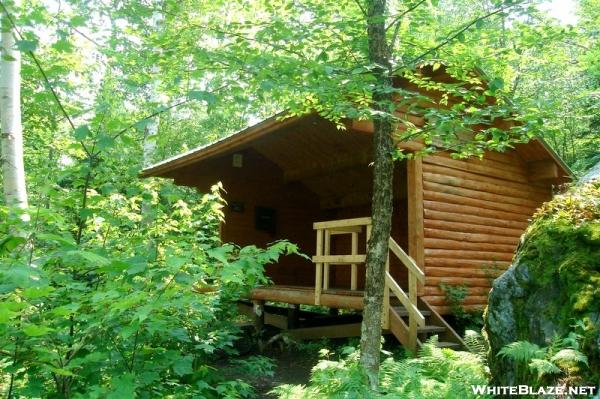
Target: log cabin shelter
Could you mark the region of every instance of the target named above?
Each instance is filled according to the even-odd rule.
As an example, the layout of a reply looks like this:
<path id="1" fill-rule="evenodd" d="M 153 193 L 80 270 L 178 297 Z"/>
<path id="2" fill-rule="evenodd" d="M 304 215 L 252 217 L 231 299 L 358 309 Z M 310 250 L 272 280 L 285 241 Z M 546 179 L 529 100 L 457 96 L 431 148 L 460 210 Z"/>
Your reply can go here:
<path id="1" fill-rule="evenodd" d="M 299 338 L 340 337 L 360 334 L 360 319 L 341 322 L 312 321 L 298 305 L 318 305 L 336 309 L 362 310 L 366 245 L 371 227 L 372 167 L 372 123 L 349 121 L 345 132 L 320 116 L 312 114 L 284 119 L 277 115 L 218 141 L 150 166 L 142 172 L 142 176 L 170 178 L 177 184 L 207 192 L 214 183 L 221 182 L 225 190 L 225 220 L 220 229 L 221 241 L 244 245 L 265 246 L 276 240 L 285 239 L 297 244 L 302 252 L 313 258 L 308 260 L 298 256 L 286 256 L 265 269 L 274 285 L 254 289 L 250 299 L 259 311 L 259 321 L 289 330 L 291 335 Z M 482 159 L 453 159 L 447 151 L 395 163 L 394 208 L 384 303 L 383 331 L 394 335 L 405 346 L 414 350 L 429 334 L 438 334 L 441 346 L 460 346 L 462 342 L 445 318 L 451 312 L 443 286 L 464 286 L 468 292 L 462 304 L 468 311 L 485 307 L 492 281 L 509 266 L 519 240 L 536 208 L 551 197 L 553 186 L 569 181 L 572 172 L 542 140 L 536 139 L 506 152 L 487 152 Z M 285 314 L 274 308 L 264 307 L 265 302 L 288 303 L 291 310 Z M 405 142 L 397 144 L 408 150 L 418 149 L 419 143 Z M 251 306 L 239 306 L 256 317 Z"/>

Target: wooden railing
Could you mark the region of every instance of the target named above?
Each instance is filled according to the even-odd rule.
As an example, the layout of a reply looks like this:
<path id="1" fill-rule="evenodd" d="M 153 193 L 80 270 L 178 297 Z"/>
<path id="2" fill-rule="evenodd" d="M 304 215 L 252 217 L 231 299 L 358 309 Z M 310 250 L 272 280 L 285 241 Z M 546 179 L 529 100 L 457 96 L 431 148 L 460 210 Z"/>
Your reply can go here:
<path id="1" fill-rule="evenodd" d="M 351 265 L 351 275 L 350 290 L 357 290 L 358 264 L 365 263 L 367 255 L 358 253 L 358 244 L 359 236 L 364 230 L 366 242 L 370 239 L 372 221 L 370 217 L 360 218 L 318 222 L 313 224 L 317 236 L 316 249 L 316 255 L 312 257 L 316 267 L 315 290 L 315 305 L 320 305 L 322 292 L 330 288 L 330 265 Z M 390 236 L 389 241 L 389 251 L 400 260 L 408 272 L 408 294 L 403 290 L 389 272 L 389 252 L 386 264 L 382 326 L 385 330 L 390 328 L 390 291 L 397 298 L 407 311 L 409 320 L 408 332 L 409 340 L 409 350 L 416 350 L 418 326 L 425 326 L 425 318 L 417 306 L 418 283 L 424 284 L 425 276 L 423 272 L 411 257 Z M 332 236 L 346 234 L 351 235 L 351 255 L 331 255 L 331 240 Z"/>
<path id="2" fill-rule="evenodd" d="M 389 292 L 390 290 L 399 300 L 407 311 L 409 319 L 409 350 L 414 351 L 417 345 L 417 332 L 419 326 L 423 327 L 425 324 L 425 318 L 417 306 L 418 283 L 425 284 L 425 275 L 412 258 L 405 253 L 392 237 L 389 238 L 389 249 L 401 262 L 408 269 L 408 296 L 391 275 L 387 269 L 386 274 L 384 300 L 384 315 L 387 319 L 387 327 L 384 320 L 384 328 L 389 328 L 389 321 L 390 313 L 389 304 Z M 389 266 L 389 254 L 388 256 L 388 268 Z M 386 302 L 385 298 L 388 298 Z"/>
<path id="3" fill-rule="evenodd" d="M 351 275 L 350 290 L 357 290 L 358 270 L 358 264 L 366 262 L 366 254 L 358 254 L 358 241 L 359 235 L 364 229 L 367 242 L 369 240 L 371 228 L 371 218 L 361 218 L 338 220 L 314 223 L 313 227 L 316 231 L 317 237 L 316 250 L 316 254 L 313 258 L 316 267 L 315 296 L 315 304 L 320 305 L 322 291 L 330 288 L 330 265 L 350 265 L 351 269 Z M 331 255 L 331 236 L 347 234 L 351 235 L 351 255 Z"/>

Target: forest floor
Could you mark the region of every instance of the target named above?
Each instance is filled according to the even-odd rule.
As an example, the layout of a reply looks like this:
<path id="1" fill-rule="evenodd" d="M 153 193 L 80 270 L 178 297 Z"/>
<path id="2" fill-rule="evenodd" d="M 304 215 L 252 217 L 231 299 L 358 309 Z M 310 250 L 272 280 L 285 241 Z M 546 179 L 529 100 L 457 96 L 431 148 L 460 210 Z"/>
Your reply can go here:
<path id="1" fill-rule="evenodd" d="M 259 377 L 251 382 L 257 393 L 258 398 L 269 398 L 273 399 L 276 397 L 267 393 L 279 385 L 290 384 L 296 385 L 301 384 L 305 385 L 309 381 L 311 369 L 316 365 L 319 360 L 318 351 L 311 351 L 299 349 L 291 349 L 282 351 L 276 350 L 264 353 L 261 355 L 271 358 L 274 364 L 273 370 L 274 374 L 270 376 Z"/>

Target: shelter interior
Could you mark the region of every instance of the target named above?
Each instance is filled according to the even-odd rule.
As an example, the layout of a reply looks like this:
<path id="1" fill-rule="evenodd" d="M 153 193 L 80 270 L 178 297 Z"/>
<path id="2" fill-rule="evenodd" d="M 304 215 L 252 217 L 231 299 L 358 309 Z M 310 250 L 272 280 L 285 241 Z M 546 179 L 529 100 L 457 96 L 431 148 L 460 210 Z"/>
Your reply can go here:
<path id="1" fill-rule="evenodd" d="M 204 192 L 219 180 L 224 185 L 226 205 L 224 222 L 221 227 L 221 240 L 241 245 L 264 246 L 273 241 L 285 239 L 297 244 L 302 252 L 311 257 L 315 252 L 315 233 L 313 223 L 319 221 L 356 218 L 370 216 L 372 189 L 372 134 L 353 130 L 340 130 L 332 123 L 316 116 L 303 119 L 302 123 L 281 124 L 279 129 L 224 153 L 176 170 L 165 176 L 173 178 L 177 184 L 197 187 Z M 278 263 L 267 266 L 267 274 L 278 286 L 302 286 L 315 288 L 315 265 L 311 260 L 296 256 L 287 256 Z M 406 162 L 397 162 L 395 167 L 394 194 L 394 207 L 392 237 L 406 251 L 408 247 L 407 176 Z M 346 265 L 330 265 L 329 290 L 350 290 L 351 269 Z M 331 237 L 330 255 L 350 253 L 351 235 L 342 234 Z M 390 272 L 402 287 L 406 285 L 406 270 L 395 258 L 390 260 Z M 357 276 L 357 290 L 361 290 L 364 285 L 364 265 L 360 264 Z M 365 231 L 361 231 L 358 238 L 359 252 L 365 254 Z"/>

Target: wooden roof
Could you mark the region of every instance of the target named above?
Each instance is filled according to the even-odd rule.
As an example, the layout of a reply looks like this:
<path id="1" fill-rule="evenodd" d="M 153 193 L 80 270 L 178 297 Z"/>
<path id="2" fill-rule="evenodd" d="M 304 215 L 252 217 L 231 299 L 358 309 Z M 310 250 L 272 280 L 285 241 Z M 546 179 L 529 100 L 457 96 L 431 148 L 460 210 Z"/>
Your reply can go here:
<path id="1" fill-rule="evenodd" d="M 350 162 L 367 163 L 371 158 L 371 137 L 373 129 L 372 122 L 366 121 L 347 121 L 347 134 L 331 134 L 332 132 L 343 133 L 336 130 L 333 124 L 315 114 L 311 114 L 300 117 L 286 117 L 286 113 L 282 112 L 249 127 L 207 145 L 202 146 L 152 165 L 141 172 L 142 177 L 158 176 L 169 177 L 188 166 L 216 156 L 245 149 L 251 147 L 279 166 L 287 177 L 293 177 L 298 173 L 306 174 L 308 169 L 317 173 L 332 164 L 339 165 Z M 521 159 L 531 165 L 532 175 L 556 183 L 561 183 L 571 180 L 573 175 L 569 168 L 551 148 L 541 139 L 534 139 L 528 143 L 514 146 Z M 435 70 L 429 65 L 420 66 L 419 72 L 436 82 L 460 83 L 447 73 L 444 66 Z M 398 78 L 395 84 L 410 90 L 416 90 L 433 98 L 440 93 L 424 91 L 403 78 Z M 422 146 L 417 142 L 403 142 L 398 145 L 407 150 L 415 150 Z M 423 118 L 417 115 L 408 115 L 404 112 L 403 117 L 407 117 L 414 125 L 423 125 Z M 477 90 L 485 90 L 486 79 L 479 70 L 472 72 L 484 82 Z M 490 102 L 494 101 L 494 97 L 489 97 Z M 334 160 L 324 163 L 324 159 Z M 314 163 L 314 167 L 307 166 Z"/>
<path id="2" fill-rule="evenodd" d="M 282 169 L 286 180 L 306 180 L 313 175 L 321 174 L 333 165 L 340 170 L 345 164 L 351 165 L 356 163 L 367 164 L 371 161 L 372 148 L 370 128 L 348 123 L 348 131 L 340 131 L 330 122 L 314 114 L 284 119 L 285 113 L 280 113 L 254 125 L 207 145 L 202 146 L 152 165 L 141 172 L 141 177 L 172 177 L 176 172 L 208 159 L 246 149 L 251 147 L 276 164 Z M 559 183 L 569 181 L 573 174 L 568 167 L 552 149 L 542 139 L 535 139 L 526 144 L 518 144 L 515 149 L 521 158 L 532 165 L 545 166 L 552 163 L 556 178 L 541 176 Z"/>

